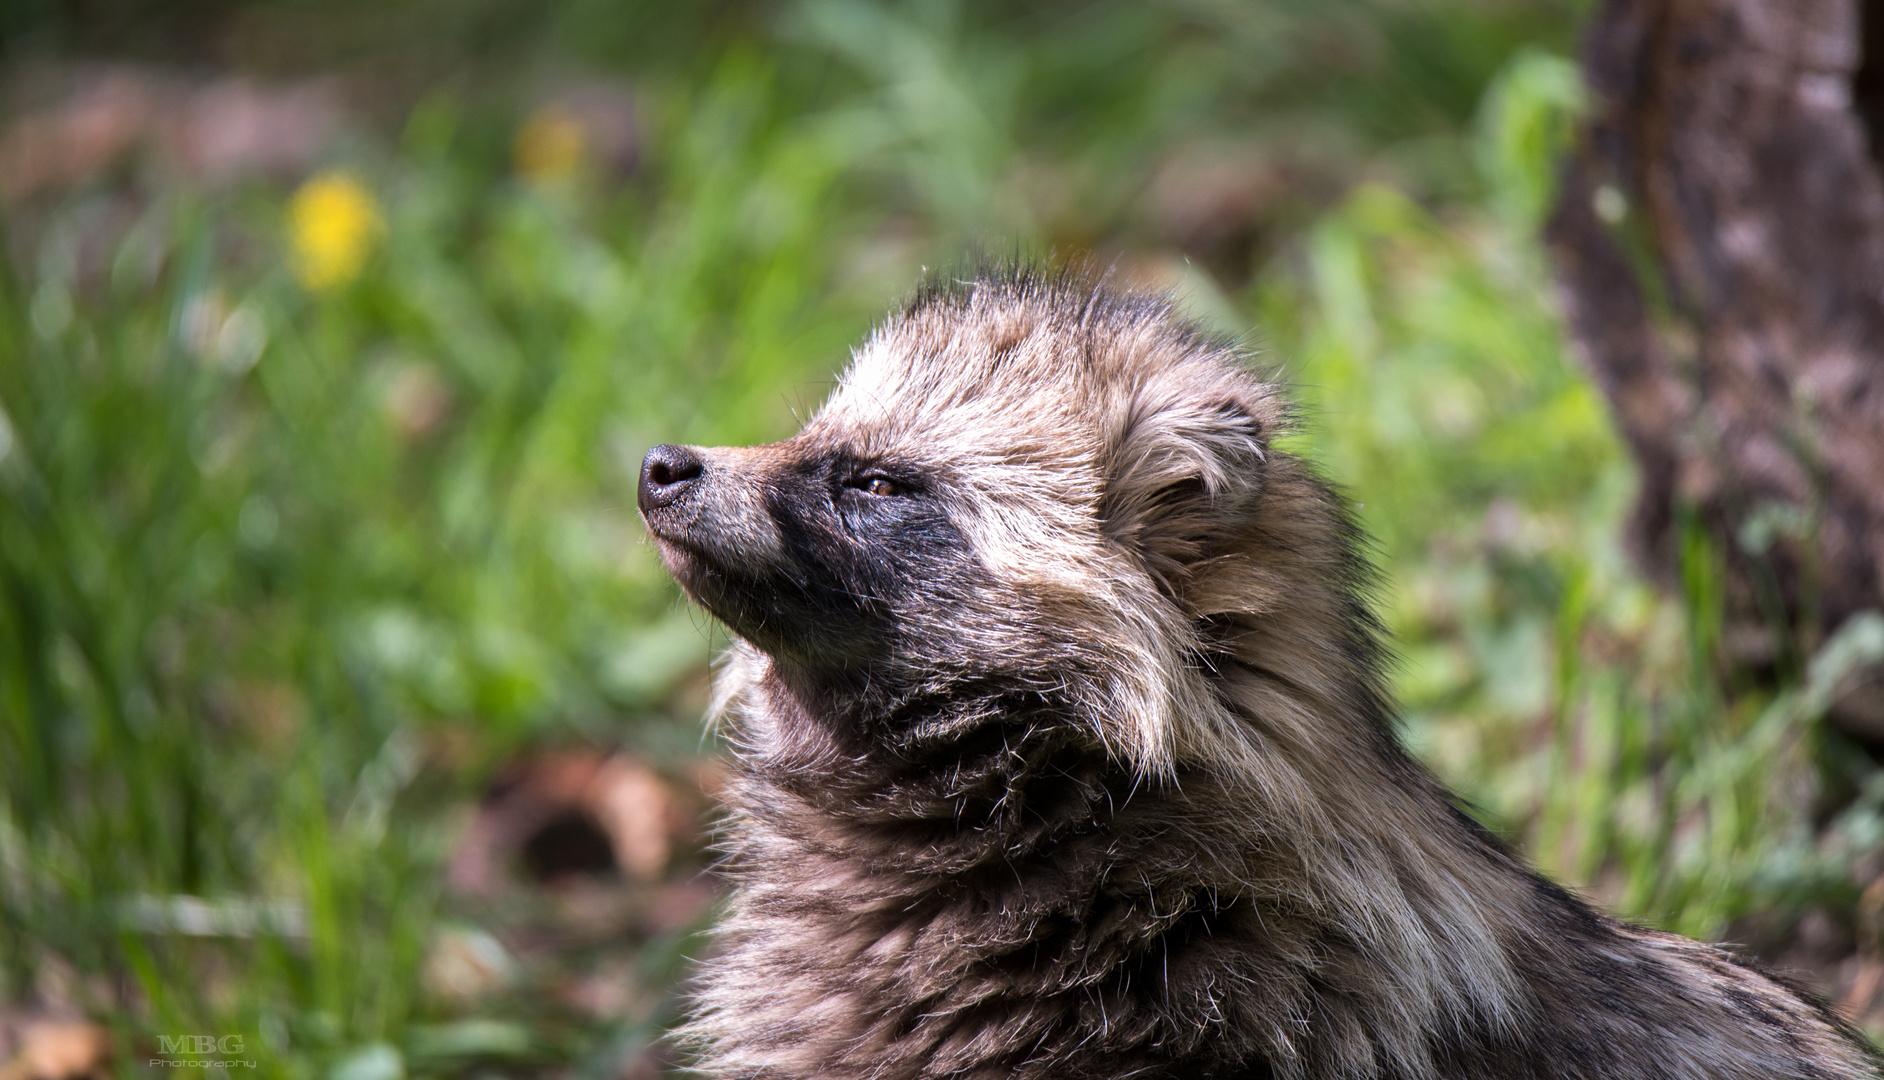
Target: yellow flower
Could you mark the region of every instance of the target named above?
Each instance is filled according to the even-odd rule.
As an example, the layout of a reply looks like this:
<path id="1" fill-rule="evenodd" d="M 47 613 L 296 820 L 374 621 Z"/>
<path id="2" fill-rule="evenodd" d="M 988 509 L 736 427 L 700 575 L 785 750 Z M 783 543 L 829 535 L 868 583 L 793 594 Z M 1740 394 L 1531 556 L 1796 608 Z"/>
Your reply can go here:
<path id="1" fill-rule="evenodd" d="M 580 122 L 562 108 L 552 105 L 537 109 L 519 131 L 514 144 L 514 157 L 517 169 L 529 180 L 539 183 L 552 183 L 572 175 L 583 161 L 587 150 L 585 133 Z"/>
<path id="2" fill-rule="evenodd" d="M 304 287 L 313 291 L 323 291 L 342 285 L 357 276 L 384 227 L 377 204 L 372 195 L 352 177 L 340 172 L 324 172 L 309 179 L 294 193 L 288 208 L 288 224 L 295 274 Z"/>

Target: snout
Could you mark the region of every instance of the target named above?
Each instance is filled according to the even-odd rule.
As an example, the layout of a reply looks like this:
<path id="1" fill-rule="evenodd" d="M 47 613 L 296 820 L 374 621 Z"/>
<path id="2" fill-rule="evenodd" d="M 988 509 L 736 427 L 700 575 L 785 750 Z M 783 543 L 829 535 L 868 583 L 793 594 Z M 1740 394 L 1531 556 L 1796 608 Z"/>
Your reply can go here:
<path id="1" fill-rule="evenodd" d="M 832 490 L 814 458 L 808 467 L 802 447 L 790 441 L 753 447 L 656 446 L 644 456 L 636 499 L 650 538 L 682 590 L 742 637 L 772 654 L 847 663 L 864 655 L 874 637 L 869 617 L 877 608 L 854 572 L 837 573 L 856 548 L 835 518 Z"/>
<path id="2" fill-rule="evenodd" d="M 652 448 L 645 457 L 640 473 L 637 496 L 638 507 L 644 515 L 677 503 L 705 474 L 705 462 L 699 452 L 690 447 L 665 444 Z"/>
<path id="3" fill-rule="evenodd" d="M 708 565 L 725 574 L 749 571 L 777 557 L 782 543 L 765 496 L 776 483 L 770 448 L 710 448 L 666 444 L 653 447 L 644 457 L 638 483 L 637 504 L 651 537 L 656 540 L 670 568 L 684 585 Z"/>

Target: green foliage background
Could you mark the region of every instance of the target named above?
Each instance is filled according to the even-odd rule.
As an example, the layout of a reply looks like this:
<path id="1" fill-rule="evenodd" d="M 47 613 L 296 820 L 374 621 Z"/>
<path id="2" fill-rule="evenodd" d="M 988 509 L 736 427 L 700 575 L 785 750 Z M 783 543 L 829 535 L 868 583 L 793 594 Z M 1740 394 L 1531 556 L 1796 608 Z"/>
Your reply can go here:
<path id="1" fill-rule="evenodd" d="M 1536 233 L 1578 103 L 1573 6 L 1536 0 L 988 5 L 827 0 L 676 11 L 405 0 L 392 5 L 283 3 L 122 11 L 176 52 L 196 19 L 221 21 L 236 61 L 274 72 L 400 66 L 416 91 L 333 157 L 377 197 L 387 229 L 362 277 L 337 292 L 308 294 L 287 270 L 282 187 L 259 181 L 211 192 L 149 170 L 9 213 L 0 294 L 0 1001 L 25 994 L 54 957 L 83 979 L 134 1075 L 156 1033 L 243 1031 L 269 1076 L 607 1075 L 662 1019 L 585 1028 L 499 1007 L 427 999 L 417 970 L 448 915 L 439 878 L 463 805 L 507 756 L 528 745 L 583 739 L 677 761 L 701 745 L 692 684 L 715 648 L 704 618 L 683 606 L 643 539 L 631 503 L 638 457 L 654 442 L 743 443 L 783 437 L 819 399 L 850 344 L 930 266 L 956 265 L 971 248 L 1095 257 L 1177 289 L 1201 321 L 1247 341 L 1292 381 L 1308 419 L 1294 441 L 1350 489 L 1380 546 L 1411 739 L 1431 764 L 1542 865 L 1642 920 L 1705 936 L 1752 912 L 1853 902 L 1849 860 L 1878 840 L 1881 789 L 1813 726 L 1840 667 L 1884 650 L 1868 622 L 1781 695 L 1729 693 L 1708 672 L 1713 557 L 1697 535 L 1684 595 L 1666 598 L 1640 582 L 1617 546 L 1632 477 L 1599 395 L 1569 360 Z M 1229 266 L 1188 263 L 1140 210 L 1163 162 L 1221 142 L 1308 161 Z M 548 185 L 517 176 L 509 152 L 530 80 L 567 67 L 634 78 L 642 127 L 639 166 L 625 181 L 593 168 Z M 11 48 L 135 50 L 136 36 L 46 5 L 11 27 Z M 147 908 L 177 895 L 250 904 L 255 932 L 235 939 L 164 933 Z M 1805 793 L 1828 767 L 1864 794 L 1816 840 Z M 681 933 L 646 944 L 645 977 L 659 985 L 698 942 Z M 413 419 L 413 393 L 444 408 L 435 425 Z"/>

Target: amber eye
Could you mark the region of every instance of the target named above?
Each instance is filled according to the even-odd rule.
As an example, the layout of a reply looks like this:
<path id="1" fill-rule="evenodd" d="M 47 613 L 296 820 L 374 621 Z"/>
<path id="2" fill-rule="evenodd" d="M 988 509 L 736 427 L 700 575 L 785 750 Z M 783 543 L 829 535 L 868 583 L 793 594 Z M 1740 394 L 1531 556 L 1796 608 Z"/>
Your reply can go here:
<path id="1" fill-rule="evenodd" d="M 887 478 L 879 477 L 871 477 L 861 481 L 858 486 L 866 493 L 875 496 L 887 497 L 901 495 L 905 489 Z"/>

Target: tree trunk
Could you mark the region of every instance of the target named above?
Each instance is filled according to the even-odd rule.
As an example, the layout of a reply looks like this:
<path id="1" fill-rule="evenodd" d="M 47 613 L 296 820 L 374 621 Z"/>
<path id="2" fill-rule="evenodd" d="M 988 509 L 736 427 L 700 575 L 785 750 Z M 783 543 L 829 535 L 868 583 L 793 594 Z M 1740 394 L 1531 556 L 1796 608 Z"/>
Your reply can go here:
<path id="1" fill-rule="evenodd" d="M 1724 569 L 1722 659 L 1735 669 L 1772 675 L 1790 668 L 1856 611 L 1884 608 L 1884 186 L 1865 119 L 1884 95 L 1884 39 L 1865 55 L 1856 0 L 1604 0 L 1592 23 L 1583 60 L 1592 108 L 1546 232 L 1573 336 L 1641 467 L 1641 493 L 1629 528 L 1637 556 L 1663 582 L 1678 580 L 1690 523 L 1712 538 Z M 1834 710 L 1834 722 L 1859 737 L 1884 745 L 1884 681 L 1849 686 Z M 1869 29 L 1884 38 L 1884 3 L 1874 2 Z"/>

